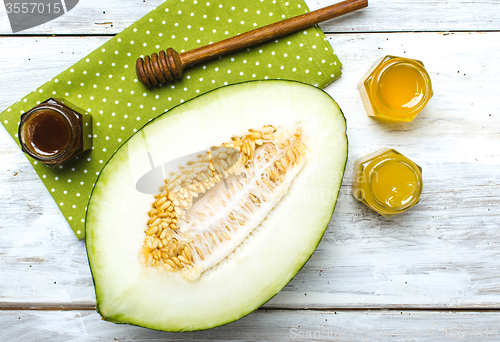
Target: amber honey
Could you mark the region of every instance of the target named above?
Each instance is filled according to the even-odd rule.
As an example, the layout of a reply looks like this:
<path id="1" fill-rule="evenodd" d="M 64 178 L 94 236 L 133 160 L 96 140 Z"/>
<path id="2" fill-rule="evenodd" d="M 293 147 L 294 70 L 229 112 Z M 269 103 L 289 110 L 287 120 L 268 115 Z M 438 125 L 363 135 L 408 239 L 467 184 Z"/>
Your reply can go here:
<path id="1" fill-rule="evenodd" d="M 410 109 L 414 107 L 422 100 L 425 89 L 425 81 L 422 75 L 418 71 L 411 67 L 404 65 L 395 65 L 380 76 L 379 92 L 381 100 L 389 107 L 402 111 L 406 109 Z"/>
<path id="2" fill-rule="evenodd" d="M 412 59 L 390 56 L 386 56 L 375 64 L 358 84 L 358 88 L 368 115 L 387 120 L 400 121 L 412 121 L 416 116 L 427 104 L 433 94 L 431 82 L 430 78 L 422 62 Z"/>
<path id="3" fill-rule="evenodd" d="M 383 216 L 388 217 L 406 211 L 419 201 L 423 186 L 422 175 L 422 169 L 412 161 L 398 152 L 392 149 L 381 150 L 357 160 L 354 167 L 353 191 L 353 195 L 360 201 Z"/>

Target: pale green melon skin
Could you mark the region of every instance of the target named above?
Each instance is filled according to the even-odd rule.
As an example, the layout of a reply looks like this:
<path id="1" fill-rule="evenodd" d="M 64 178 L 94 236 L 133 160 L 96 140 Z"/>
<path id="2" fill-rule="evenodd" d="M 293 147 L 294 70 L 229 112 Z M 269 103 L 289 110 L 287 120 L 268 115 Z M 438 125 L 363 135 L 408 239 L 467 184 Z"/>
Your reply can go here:
<path id="1" fill-rule="evenodd" d="M 311 256 L 324 234 L 334 210 L 347 160 L 347 141 L 345 119 L 336 102 L 324 91 L 295 81 L 270 80 L 241 83 L 217 89 L 178 106 L 149 123 L 117 151 L 102 171 L 91 196 L 86 221 L 86 240 L 88 257 L 94 281 L 98 311 L 105 320 L 117 323 L 126 323 L 158 330 L 173 331 L 188 331 L 208 329 L 232 322 L 250 313 L 275 296 L 300 270 Z M 237 132 L 228 132 L 229 136 L 240 133 L 241 128 L 258 128 L 263 121 L 274 125 L 272 113 L 279 117 L 285 117 L 280 108 L 284 106 L 297 107 L 304 98 L 309 100 L 305 110 L 318 110 L 320 117 L 319 132 L 308 132 L 312 139 L 326 131 L 325 137 L 334 146 L 325 146 L 314 162 L 309 161 L 293 182 L 289 192 L 264 221 L 262 230 L 248 237 L 226 265 L 193 283 L 187 282 L 179 275 L 144 267 L 139 257 L 144 237 L 144 227 L 153 196 L 133 192 L 132 187 L 137 177 L 150 169 L 144 142 L 144 135 L 150 147 L 162 141 L 155 139 L 171 127 L 183 126 L 197 115 L 200 121 L 228 102 L 231 109 L 245 111 L 247 106 L 255 106 L 241 119 L 234 112 L 217 114 L 211 122 L 205 122 L 201 129 L 217 130 L 217 120 L 230 121 L 228 127 L 241 126 Z M 169 160 L 188 151 L 173 143 L 152 152 L 153 158 Z M 321 191 L 321 195 L 308 202 L 301 185 Z M 258 114 L 265 108 L 269 110 L 268 119 L 248 118 L 253 109 Z M 220 132 L 213 136 L 200 138 L 203 142 L 216 144 L 226 140 L 218 141 Z M 297 213 L 297 201 L 307 209 L 307 220 Z M 128 272 L 135 274 L 140 281 L 123 276 Z M 200 134 L 195 126 L 193 134 L 185 131 L 184 135 Z M 330 148 L 334 158 L 328 154 Z M 122 212 L 116 210 L 117 203 Z M 176 147 L 173 153 L 171 145 Z M 253 97 L 260 94 L 262 98 Z"/>

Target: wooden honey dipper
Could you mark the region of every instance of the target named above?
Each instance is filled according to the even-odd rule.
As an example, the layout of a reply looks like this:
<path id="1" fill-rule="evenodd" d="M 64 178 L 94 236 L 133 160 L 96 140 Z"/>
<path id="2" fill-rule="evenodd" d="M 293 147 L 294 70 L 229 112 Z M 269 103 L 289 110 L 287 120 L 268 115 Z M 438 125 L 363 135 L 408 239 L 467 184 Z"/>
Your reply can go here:
<path id="1" fill-rule="evenodd" d="M 172 48 L 138 59 L 136 65 L 136 71 L 139 81 L 149 88 L 153 85 L 163 84 L 168 81 L 181 78 L 182 74 L 184 68 L 212 58 L 244 48 L 245 48 L 295 32 L 321 22 L 364 8 L 368 6 L 368 0 L 347 0 L 342 2 L 311 12 L 274 23 L 227 39 L 179 54 Z"/>

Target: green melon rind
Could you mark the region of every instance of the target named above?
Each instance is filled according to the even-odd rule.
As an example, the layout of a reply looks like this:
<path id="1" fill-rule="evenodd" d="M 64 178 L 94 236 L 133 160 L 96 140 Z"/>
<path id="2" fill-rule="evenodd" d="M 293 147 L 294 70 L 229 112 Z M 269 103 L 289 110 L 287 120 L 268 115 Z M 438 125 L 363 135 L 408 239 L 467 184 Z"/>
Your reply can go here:
<path id="1" fill-rule="evenodd" d="M 317 226 L 324 227 L 313 241 L 309 241 L 309 247 L 302 255 L 298 256 L 299 261 L 295 264 L 295 268 L 290 268 L 285 276 L 284 276 L 263 294 L 253 300 L 251 305 L 246 304 L 234 313 L 220 318 L 215 324 L 209 321 L 205 324 L 177 326 L 159 326 L 139 318 L 134 318 L 127 314 L 107 312 L 110 308 L 109 304 L 105 303 L 105 291 L 99 280 L 94 277 L 101 266 L 99 262 L 99 257 L 95 252 L 93 243 L 96 238 L 91 227 L 99 225 L 96 221 L 94 206 L 98 206 L 95 201 L 103 197 L 107 185 L 113 175 L 108 169 L 108 164 L 126 164 L 129 156 L 126 149 L 121 148 L 114 155 L 103 170 L 93 191 L 91 200 L 86 221 L 87 229 L 87 248 L 89 261 L 91 265 L 97 300 L 97 308 L 104 319 L 118 323 L 127 323 L 159 330 L 178 331 L 187 331 L 207 329 L 234 321 L 250 313 L 272 298 L 297 274 L 311 256 L 321 239 L 333 213 L 340 188 L 341 178 L 337 190 L 333 195 L 331 209 L 323 215 L 322 222 L 316 222 Z M 280 80 L 278 81 L 260 81 L 248 82 L 219 89 L 234 87 L 252 87 L 279 81 L 279 85 L 299 86 L 309 88 L 313 87 L 297 82 Z M 344 171 L 347 159 L 347 138 L 345 134 L 345 117 L 336 103 L 327 93 L 323 92 L 331 100 L 331 104 L 339 113 L 344 121 L 345 153 L 341 175 Z M 189 107 L 189 103 L 195 102 L 199 97 L 187 102 L 152 121 L 147 126 L 151 125 L 159 119 L 179 112 L 183 113 L 183 108 Z M 219 96 L 218 90 L 213 90 L 212 92 L 202 95 L 205 100 L 212 95 L 216 98 Z M 320 91 L 316 87 L 314 91 Z"/>

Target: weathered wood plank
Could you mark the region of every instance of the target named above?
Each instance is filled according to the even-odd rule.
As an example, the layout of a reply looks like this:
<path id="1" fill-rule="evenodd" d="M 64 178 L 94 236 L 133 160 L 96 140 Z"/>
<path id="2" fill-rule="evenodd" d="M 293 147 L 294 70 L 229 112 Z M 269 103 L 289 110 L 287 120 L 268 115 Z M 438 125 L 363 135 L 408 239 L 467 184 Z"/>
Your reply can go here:
<path id="1" fill-rule="evenodd" d="M 349 160 L 338 206 L 324 238 L 312 258 L 294 280 L 266 306 L 281 308 L 385 308 L 396 307 L 419 308 L 500 308 L 498 241 L 500 186 L 498 179 L 500 116 L 496 98 L 500 92 L 500 64 L 500 33 L 443 34 L 431 33 L 329 35 L 330 39 L 344 65 L 344 75 L 326 89 L 339 103 L 347 118 L 350 143 Z M 0 133 L 0 306 L 6 307 L 24 303 L 46 305 L 62 304 L 68 307 L 94 304 L 94 294 L 83 243 L 76 240 L 54 203 L 21 153 L 2 127 Z M 366 117 L 355 85 L 375 59 L 385 54 L 406 55 L 423 60 L 433 80 L 435 96 L 414 122 L 407 124 L 383 124 Z M 423 167 L 425 187 L 421 202 L 408 213 L 389 219 L 382 219 L 349 196 L 353 160 L 384 146 L 394 147 L 413 159 Z M 0 64 L 11 66 L 2 73 L 0 88 L 6 90 L 0 98 L 1 110 L 57 74 L 108 39 L 104 37 L 0 38 Z M 24 57 L 12 61 L 13 54 Z"/>
<path id="2" fill-rule="evenodd" d="M 411 311 L 322 311 L 259 310 L 233 323 L 206 331 L 173 333 L 156 331 L 127 325 L 118 325 L 100 320 L 99 315 L 92 311 L 0 311 L 0 335 L 3 341 L 43 342 L 117 341 L 192 341 L 283 341 L 294 340 L 317 341 L 440 341 L 485 340 L 494 341 L 500 338 L 498 326 L 500 322 L 500 314 L 495 312 Z"/>
<path id="3" fill-rule="evenodd" d="M 500 30 L 500 3 L 496 1 L 482 0 L 475 1 L 459 0 L 450 1 L 442 0 L 432 1 L 420 0 L 410 1 L 388 0 L 370 0 L 369 8 L 359 13 L 352 14 L 347 17 L 333 20 L 321 24 L 322 29 L 326 32 L 371 32 L 404 31 L 467 31 Z M 76 7 L 66 14 L 50 22 L 17 34 L 40 34 L 44 35 L 61 34 L 71 34 L 75 35 L 92 34 L 106 35 L 118 33 L 160 5 L 164 1 L 160 0 L 137 1 L 131 0 L 111 0 L 105 1 L 88 0 L 80 1 Z M 0 9 L 0 34 L 12 34 L 5 7 L 1 4 Z M 341 1 L 334 0 L 305 0 L 312 11 Z"/>

